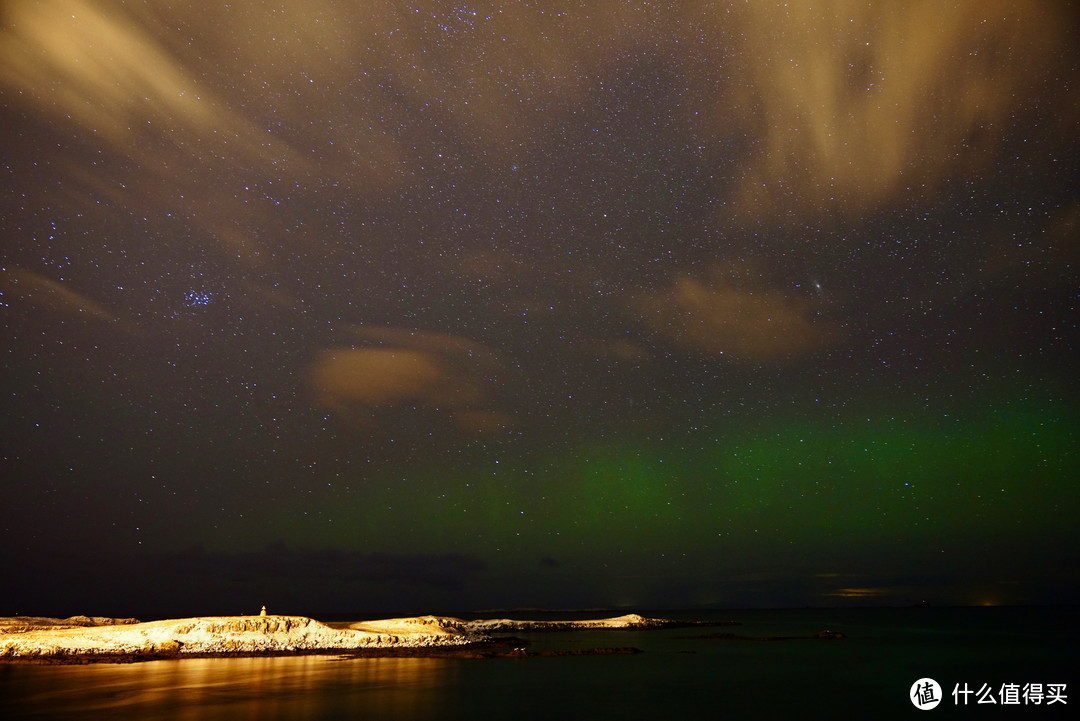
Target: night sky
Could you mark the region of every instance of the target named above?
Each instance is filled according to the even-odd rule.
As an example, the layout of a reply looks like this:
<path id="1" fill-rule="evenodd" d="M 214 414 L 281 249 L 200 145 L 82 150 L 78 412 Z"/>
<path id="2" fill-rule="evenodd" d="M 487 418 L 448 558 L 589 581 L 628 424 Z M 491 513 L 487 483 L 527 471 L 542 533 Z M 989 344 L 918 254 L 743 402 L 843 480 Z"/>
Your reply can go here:
<path id="1" fill-rule="evenodd" d="M 1076 364 L 1080 246 L 1080 15 L 1066 2 L 959 2 L 520 2 L 4 0 L 0 15 L 0 614 L 146 614 L 390 611 L 443 612 L 528 606 L 660 608 L 1078 602 L 1080 598 L 1080 387 Z"/>

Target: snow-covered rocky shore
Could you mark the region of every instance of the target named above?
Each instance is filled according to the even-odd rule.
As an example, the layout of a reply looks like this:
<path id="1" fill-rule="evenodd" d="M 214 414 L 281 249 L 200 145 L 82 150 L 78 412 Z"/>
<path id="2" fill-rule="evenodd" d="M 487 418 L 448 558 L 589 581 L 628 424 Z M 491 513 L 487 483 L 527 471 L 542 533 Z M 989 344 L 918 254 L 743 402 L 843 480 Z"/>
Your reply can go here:
<path id="1" fill-rule="evenodd" d="M 469 621 L 448 617 L 426 616 L 329 625 L 301 616 L 275 616 L 206 617 L 138 623 L 131 619 L 90 619 L 82 616 L 64 620 L 24 617 L 0 618 L 0 661 L 49 661 L 53 662 L 126 661 L 189 656 L 215 656 L 339 652 L 390 653 L 422 649 L 453 649 L 488 643 L 496 632 L 604 629 L 643 629 L 670 626 L 672 622 L 632 614 L 608 619 L 573 621 L 517 621 L 508 619 Z"/>
<path id="2" fill-rule="evenodd" d="M 628 614 L 622 616 L 603 619 L 559 621 L 545 621 L 498 619 L 473 621 L 468 623 L 469 628 L 475 631 L 486 633 L 517 631 L 569 631 L 611 629 L 653 629 L 697 624 L 645 617 L 635 614 Z"/>
<path id="3" fill-rule="evenodd" d="M 442 623 L 436 618 L 402 619 L 356 624 L 359 628 L 336 629 L 306 617 L 290 616 L 243 616 L 239 617 L 207 617 L 118 625 L 41 628 L 19 632 L 16 624 L 0 624 L 16 632 L 0 633 L 0 660 L 69 659 L 76 662 L 80 657 L 107 660 L 111 657 L 127 660 L 192 655 L 241 655 L 377 649 L 397 649 L 458 646 L 484 641 L 486 637 Z"/>

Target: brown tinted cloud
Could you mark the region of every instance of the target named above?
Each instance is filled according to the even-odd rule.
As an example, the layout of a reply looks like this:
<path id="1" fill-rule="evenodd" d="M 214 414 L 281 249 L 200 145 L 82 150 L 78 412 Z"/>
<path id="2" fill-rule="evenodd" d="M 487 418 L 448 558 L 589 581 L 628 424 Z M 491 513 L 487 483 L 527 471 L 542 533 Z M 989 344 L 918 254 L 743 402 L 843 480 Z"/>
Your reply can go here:
<path id="1" fill-rule="evenodd" d="M 802 295 L 786 292 L 770 287 L 756 274 L 750 274 L 719 266 L 707 277 L 680 276 L 669 288 L 640 297 L 633 304 L 634 309 L 649 328 L 670 343 L 688 352 L 732 360 L 771 364 L 782 363 L 830 348 L 844 336 L 838 323 L 825 318 L 821 304 Z"/>
<path id="2" fill-rule="evenodd" d="M 447 401 L 446 384 L 448 374 L 435 358 L 423 353 L 397 350 L 339 348 L 321 351 L 312 369 L 311 380 L 318 395 L 319 402 L 333 408 L 355 404 L 379 407 L 401 402 Z"/>
<path id="3" fill-rule="evenodd" d="M 738 210 L 749 215 L 768 215 L 779 211 L 859 213 L 895 199 L 931 194 L 948 178 L 973 174 L 988 166 L 1031 97 L 1068 58 L 1064 4 L 1002 0 L 941 3 L 934 0 L 872 4 L 851 0 L 811 3 L 749 3 L 743 11 L 747 83 L 740 88 L 739 109 L 752 123 L 760 143 L 739 174 Z M 1076 108 L 1068 108 L 1070 124 L 1077 121 Z"/>
<path id="4" fill-rule="evenodd" d="M 44 311 L 61 319 L 73 319 L 90 320 L 112 324 L 118 324 L 120 320 L 98 302 L 63 283 L 35 272 L 19 268 L 0 269 L 0 294 L 5 300 L 6 306 L 17 302 L 25 307 Z M 125 329 L 132 329 L 126 324 L 122 324 Z"/>
<path id="5" fill-rule="evenodd" d="M 378 421 L 381 414 L 396 407 L 418 407 L 444 415 L 448 422 L 465 431 L 484 431 L 502 427 L 511 422 L 510 416 L 494 409 L 491 388 L 499 365 L 490 351 L 480 344 L 462 338 L 395 328 L 355 328 L 345 329 L 344 335 L 355 338 L 355 345 L 327 348 L 320 351 L 308 369 L 308 380 L 316 404 L 342 416 L 365 424 Z"/>
<path id="6" fill-rule="evenodd" d="M 858 213 L 902 197 L 932 193 L 944 179 L 977 172 L 991 161 L 1032 92 L 1068 60 L 1063 4 L 978 0 L 944 5 L 934 0 L 873 4 L 844 0 L 809 3 L 689 4 L 660 8 L 621 2 L 461 5 L 377 1 L 353 5 L 321 0 L 288 0 L 274 5 L 242 0 L 206 13 L 196 3 L 117 5 L 90 0 L 5 3 L 0 32 L 0 82 L 18 103 L 68 124 L 89 139 L 126 155 L 150 173 L 115 196 L 142 214 L 152 208 L 182 212 L 206 239 L 249 266 L 266 263 L 265 243 L 290 231 L 280 218 L 294 200 L 313 193 L 376 196 L 397 190 L 425 172 L 416 147 L 440 150 L 443 164 L 476 175 L 543 148 L 550 128 L 573 121 L 590 97 L 611 92 L 604 77 L 629 53 L 651 55 L 686 86 L 673 113 L 690 117 L 712 147 L 726 147 L 736 135 L 741 149 L 723 206 L 743 215 Z M 330 242 L 324 235 L 300 234 L 315 253 Z M 1070 125 L 1077 120 L 1075 108 L 1062 108 Z"/>

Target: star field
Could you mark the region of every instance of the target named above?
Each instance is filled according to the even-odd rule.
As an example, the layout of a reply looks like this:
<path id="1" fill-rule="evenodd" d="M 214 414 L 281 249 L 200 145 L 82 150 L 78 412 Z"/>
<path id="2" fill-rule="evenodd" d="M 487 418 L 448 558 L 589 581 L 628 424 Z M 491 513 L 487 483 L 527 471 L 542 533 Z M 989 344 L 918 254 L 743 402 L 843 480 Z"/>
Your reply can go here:
<path id="1" fill-rule="evenodd" d="M 297 610 L 455 610 L 506 605 L 666 607 L 857 603 L 1034 603 L 1076 601 L 1077 427 L 1077 13 L 1066 3 L 812 3 L 486 2 L 235 1 L 225 4 L 81 1 L 6 4 L 0 12 L 0 172 L 9 191 L 0 196 L 1 546 L 11 604 L 92 613 L 214 611 L 280 599 Z M 288 557 L 292 591 L 256 577 L 243 586 L 214 579 Z"/>

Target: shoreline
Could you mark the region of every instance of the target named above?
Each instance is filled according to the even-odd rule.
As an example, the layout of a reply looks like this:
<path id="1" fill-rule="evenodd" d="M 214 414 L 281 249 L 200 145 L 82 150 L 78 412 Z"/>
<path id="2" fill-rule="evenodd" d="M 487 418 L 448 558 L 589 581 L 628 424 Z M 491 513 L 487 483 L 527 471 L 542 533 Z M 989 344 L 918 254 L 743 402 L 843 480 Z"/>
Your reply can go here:
<path id="1" fill-rule="evenodd" d="M 409 647 L 388 647 L 345 649 L 294 649 L 252 650 L 219 652 L 141 651 L 118 653 L 63 653 L 32 655 L 13 657 L 0 656 L 0 665 L 68 665 L 129 664 L 156 661 L 196 659 L 287 658 L 305 656 L 337 657 L 342 659 L 365 658 L 483 658 L 508 657 L 513 655 L 514 647 L 496 642 L 478 642 L 449 646 Z"/>
<path id="2" fill-rule="evenodd" d="M 302 616 L 195 617 L 142 623 L 132 619 L 73 617 L 67 620 L 35 617 L 0 618 L 0 663 L 19 664 L 76 665 L 100 663 L 130 663 L 187 658 L 226 658 L 325 655 L 349 658 L 408 657 L 472 658 L 531 657 L 557 655 L 627 655 L 641 652 L 633 647 L 597 648 L 554 653 L 529 653 L 523 640 L 493 633 L 606 630 L 641 630 L 708 625 L 730 625 L 734 622 L 687 622 L 628 615 L 611 618 L 574 621 L 516 621 L 505 619 L 466 621 L 451 617 L 429 616 L 327 624 Z"/>

